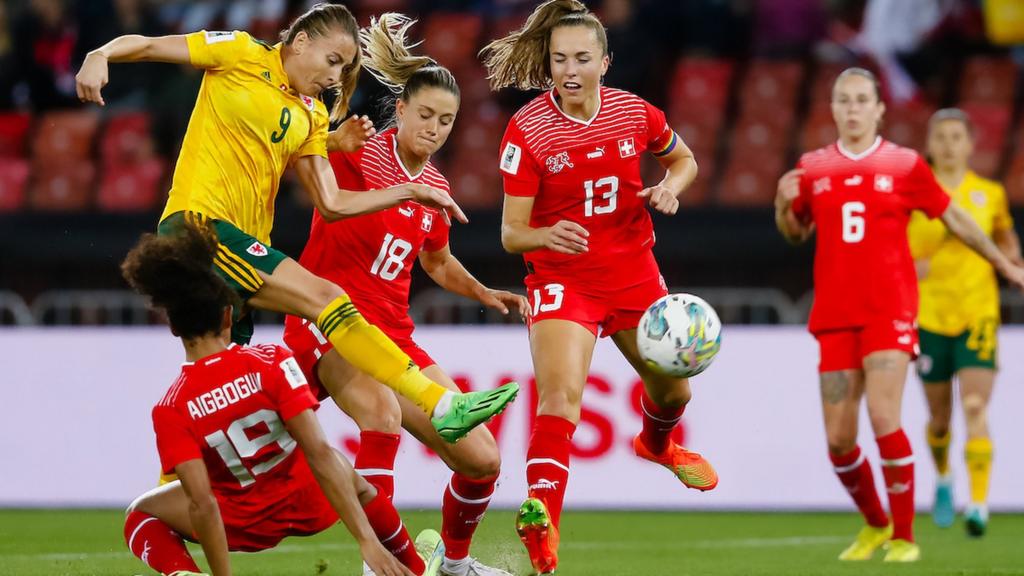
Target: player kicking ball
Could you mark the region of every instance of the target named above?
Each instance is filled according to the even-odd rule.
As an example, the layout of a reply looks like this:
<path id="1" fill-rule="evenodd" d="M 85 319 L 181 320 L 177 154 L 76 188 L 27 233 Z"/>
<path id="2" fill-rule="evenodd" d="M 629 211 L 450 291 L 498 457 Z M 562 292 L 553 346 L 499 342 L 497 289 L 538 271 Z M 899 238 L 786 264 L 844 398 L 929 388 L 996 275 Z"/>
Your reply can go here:
<path id="1" fill-rule="evenodd" d="M 355 473 L 349 462 L 330 446 L 313 412 L 319 406 L 291 353 L 276 345 L 242 346 L 229 343 L 232 309 L 238 299 L 212 268 L 218 240 L 210 230 L 189 225 L 173 236 L 145 236 L 126 258 L 121 268 L 128 283 L 166 313 L 172 332 L 182 340 L 186 358 L 181 373 L 151 413 L 163 472 L 175 472 L 180 479 L 143 494 L 130 505 L 123 530 L 130 551 L 158 573 L 178 576 L 201 573 L 184 544 L 184 539 L 200 542 L 213 576 L 231 575 L 229 551 L 255 552 L 275 547 L 284 537 L 313 535 L 341 521 L 357 541 L 364 562 L 380 576 L 437 575 L 445 549 L 437 531 L 423 531 L 414 544 L 390 500 Z"/>

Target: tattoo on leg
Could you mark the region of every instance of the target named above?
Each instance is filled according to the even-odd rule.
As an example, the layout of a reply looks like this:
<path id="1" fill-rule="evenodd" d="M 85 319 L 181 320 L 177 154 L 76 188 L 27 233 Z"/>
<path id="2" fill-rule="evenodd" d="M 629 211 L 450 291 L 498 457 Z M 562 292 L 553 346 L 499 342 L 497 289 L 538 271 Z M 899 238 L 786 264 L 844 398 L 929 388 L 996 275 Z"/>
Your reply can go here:
<path id="1" fill-rule="evenodd" d="M 821 395 L 824 401 L 830 404 L 837 404 L 849 395 L 850 387 L 850 380 L 848 374 L 844 371 L 835 371 L 820 374 Z"/>
<path id="2" fill-rule="evenodd" d="M 892 370 L 898 368 L 898 359 L 890 356 L 882 356 L 880 357 L 870 357 L 865 359 L 864 364 L 865 370 Z"/>

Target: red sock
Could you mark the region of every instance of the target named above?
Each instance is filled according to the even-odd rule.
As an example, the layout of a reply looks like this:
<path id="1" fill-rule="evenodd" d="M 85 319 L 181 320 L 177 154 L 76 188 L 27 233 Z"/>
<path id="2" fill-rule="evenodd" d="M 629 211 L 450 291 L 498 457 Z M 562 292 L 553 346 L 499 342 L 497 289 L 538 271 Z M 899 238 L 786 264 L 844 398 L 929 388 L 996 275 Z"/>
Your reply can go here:
<path id="1" fill-rule="evenodd" d="M 868 524 L 875 527 L 883 527 L 887 525 L 889 520 L 883 508 L 875 486 L 873 474 L 869 462 L 860 449 L 857 445 L 853 450 L 843 455 L 829 455 L 837 476 L 851 496 Z"/>
<path id="2" fill-rule="evenodd" d="M 168 574 L 180 570 L 195 572 L 200 571 L 184 544 L 182 537 L 161 520 L 142 512 L 134 511 L 128 514 L 125 521 L 124 534 L 128 546 L 132 552 L 151 568 L 162 574 Z"/>
<path id="3" fill-rule="evenodd" d="M 913 541 L 914 499 L 914 469 L 912 448 L 902 428 L 897 431 L 876 439 L 879 447 L 883 473 L 888 494 L 890 510 L 893 518 L 894 530 L 893 538 Z"/>
<path id="4" fill-rule="evenodd" d="M 354 467 L 356 472 L 377 488 L 379 493 L 385 494 L 388 499 L 393 499 L 394 491 L 394 476 L 393 472 L 400 439 L 400 435 L 371 431 L 363 431 L 360 435 L 360 446 L 355 458 Z"/>
<path id="5" fill-rule="evenodd" d="M 677 407 L 659 407 L 651 400 L 645 391 L 641 394 L 640 404 L 642 412 L 643 427 L 641 433 L 641 442 L 654 454 L 661 454 L 668 448 L 672 432 L 678 424 L 685 409 L 685 405 Z"/>
<path id="6" fill-rule="evenodd" d="M 370 524 L 381 543 L 400 561 L 416 574 L 422 574 L 426 568 L 425 564 L 416 552 L 414 544 L 409 534 L 390 499 L 379 492 L 376 497 L 363 507 Z"/>
<path id="7" fill-rule="evenodd" d="M 569 471 L 571 440 L 577 425 L 561 417 L 546 415 L 539 415 L 536 420 L 528 448 L 526 473 L 530 497 L 538 498 L 544 502 L 556 527 L 558 527 Z"/>
<path id="8" fill-rule="evenodd" d="M 452 560 L 459 560 L 467 557 L 473 535 L 488 506 L 496 484 L 497 476 L 481 480 L 471 479 L 455 472 L 451 478 L 443 497 L 441 534 L 446 548 L 445 557 Z"/>

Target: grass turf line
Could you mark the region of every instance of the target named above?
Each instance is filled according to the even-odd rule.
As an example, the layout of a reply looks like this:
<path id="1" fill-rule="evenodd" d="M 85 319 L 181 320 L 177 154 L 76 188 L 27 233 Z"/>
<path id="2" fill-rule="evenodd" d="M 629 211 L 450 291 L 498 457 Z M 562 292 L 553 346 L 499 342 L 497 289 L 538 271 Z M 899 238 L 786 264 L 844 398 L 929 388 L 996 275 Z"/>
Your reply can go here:
<path id="1" fill-rule="evenodd" d="M 840 563 L 834 559 L 861 526 L 859 518 L 851 514 L 576 512 L 569 510 L 563 520 L 559 575 L 729 576 L 736 575 L 792 576 L 825 574 L 858 576 L 977 575 L 1024 575 L 1024 554 L 1019 537 L 1024 533 L 1024 515 L 993 515 L 989 533 L 980 540 L 967 539 L 961 522 L 944 531 L 934 527 L 928 516 L 919 516 L 916 523 L 917 539 L 924 553 L 921 563 L 893 566 L 881 563 L 882 551 L 869 563 Z M 115 510 L 0 510 L 0 574 L 23 576 L 154 574 L 128 551 L 122 537 L 122 514 Z M 318 574 L 355 576 L 362 573 L 357 548 L 340 526 L 311 538 L 288 538 L 275 550 L 254 554 L 232 554 L 234 573 L 244 576 L 314 576 Z M 484 562 L 520 574 L 529 574 L 528 560 L 512 529 L 512 512 L 492 510 L 481 525 L 472 552 Z M 439 528 L 440 517 L 437 512 L 405 512 L 403 516 L 413 535 L 425 527 Z M 204 565 L 199 547 L 192 546 L 200 565 Z"/>

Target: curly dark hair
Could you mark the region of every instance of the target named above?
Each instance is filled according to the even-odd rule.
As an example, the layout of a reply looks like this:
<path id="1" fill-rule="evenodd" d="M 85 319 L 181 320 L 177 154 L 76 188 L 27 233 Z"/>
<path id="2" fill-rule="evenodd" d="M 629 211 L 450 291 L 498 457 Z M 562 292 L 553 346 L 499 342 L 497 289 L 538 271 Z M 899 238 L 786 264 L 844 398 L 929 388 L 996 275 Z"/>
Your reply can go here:
<path id="1" fill-rule="evenodd" d="M 133 289 L 149 298 L 153 307 L 165 311 L 172 332 L 181 338 L 191 339 L 221 332 L 224 308 L 236 304 L 237 296 L 212 267 L 218 244 L 217 236 L 211 228 L 187 224 L 174 234 L 166 236 L 144 234 L 121 264 L 122 275 Z"/>

